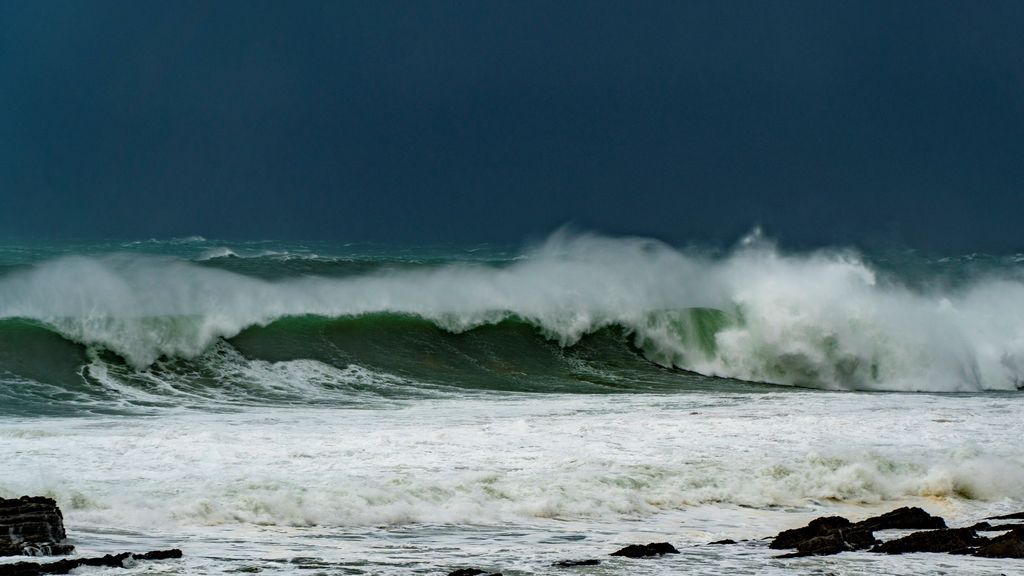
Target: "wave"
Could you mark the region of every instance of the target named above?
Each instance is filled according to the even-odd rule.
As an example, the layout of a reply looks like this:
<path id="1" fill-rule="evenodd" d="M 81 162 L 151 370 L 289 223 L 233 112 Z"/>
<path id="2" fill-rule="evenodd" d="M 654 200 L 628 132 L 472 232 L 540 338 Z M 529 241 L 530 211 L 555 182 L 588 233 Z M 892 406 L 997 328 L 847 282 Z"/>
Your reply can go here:
<path id="1" fill-rule="evenodd" d="M 240 256 L 235 251 L 230 248 L 221 246 L 222 247 L 211 248 L 204 251 L 197 259 L 199 261 L 205 261 L 223 258 L 236 258 Z"/>
<path id="2" fill-rule="evenodd" d="M 352 262 L 355 258 L 336 256 L 322 256 L 314 252 L 304 251 L 257 249 L 241 250 L 223 246 L 218 246 L 204 250 L 194 261 L 202 262 L 214 260 L 235 258 L 244 259 L 263 259 L 287 262 L 293 260 L 319 261 L 329 263 L 336 262 L 341 263 Z"/>
<path id="3" fill-rule="evenodd" d="M 834 250 L 790 255 L 754 236 L 723 257 L 676 249 L 652 240 L 577 235 L 561 232 L 516 259 L 501 263 L 461 262 L 378 269 L 344 277 L 291 276 L 269 279 L 165 256 L 125 254 L 62 257 L 0 276 L 0 318 L 29 320 L 84 346 L 117 354 L 138 372 L 164 359 L 196 359 L 222 341 L 288 318 L 354 319 L 379 314 L 420 319 L 446 333 L 460 334 L 515 319 L 564 349 L 576 346 L 583 338 L 617 326 L 650 363 L 706 375 L 777 384 L 835 389 L 961 391 L 1014 390 L 1024 383 L 1024 283 L 1009 274 L 990 273 L 955 287 L 908 285 L 878 271 L 855 252 Z"/>
<path id="4" fill-rule="evenodd" d="M 24 320 L 0 321 L 0 413 L 32 414 L 60 412 L 57 405 L 90 413 L 132 413 L 180 409 L 220 409 L 252 405 L 309 405 L 374 408 L 391 407 L 406 400 L 499 392 L 560 392 L 565 393 L 662 392 L 685 390 L 750 390 L 751 385 L 672 372 L 645 360 L 622 329 L 610 328 L 588 335 L 569 349 L 545 339 L 527 322 L 511 320 L 461 333 L 451 333 L 426 320 L 406 315 L 373 314 L 354 318 L 335 319 L 308 316 L 283 318 L 263 327 L 250 327 L 229 340 L 221 339 L 195 358 L 162 357 L 141 370 L 106 349 L 77 345 L 44 325 Z"/>

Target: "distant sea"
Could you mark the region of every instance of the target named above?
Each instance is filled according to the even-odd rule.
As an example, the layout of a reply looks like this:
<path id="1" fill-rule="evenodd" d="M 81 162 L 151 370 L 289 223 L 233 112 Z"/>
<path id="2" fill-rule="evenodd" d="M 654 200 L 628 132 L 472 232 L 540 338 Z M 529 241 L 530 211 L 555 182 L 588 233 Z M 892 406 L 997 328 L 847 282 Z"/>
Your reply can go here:
<path id="1" fill-rule="evenodd" d="M 560 232 L 526 247 L 234 242 L 201 238 L 104 242 L 25 242 L 0 245 L 0 496 L 49 495 L 59 500 L 72 543 L 84 554 L 182 547 L 184 560 L 143 563 L 119 574 L 440 574 L 470 566 L 511 574 L 567 574 L 557 560 L 601 558 L 601 566 L 572 569 L 585 574 L 860 574 L 1011 573 L 1004 561 L 941 555 L 896 557 L 860 552 L 824 558 L 778 560 L 762 538 L 822 515 L 842 514 L 855 520 L 903 505 L 920 506 L 957 526 L 1024 506 L 1024 254 L 935 255 L 909 251 L 867 253 L 850 248 L 787 252 L 755 232 L 729 250 L 671 246 L 652 240 Z M 683 553 L 651 561 L 607 557 L 623 544 L 670 541 Z M 727 538 L 741 541 L 729 546 L 707 544 Z"/>

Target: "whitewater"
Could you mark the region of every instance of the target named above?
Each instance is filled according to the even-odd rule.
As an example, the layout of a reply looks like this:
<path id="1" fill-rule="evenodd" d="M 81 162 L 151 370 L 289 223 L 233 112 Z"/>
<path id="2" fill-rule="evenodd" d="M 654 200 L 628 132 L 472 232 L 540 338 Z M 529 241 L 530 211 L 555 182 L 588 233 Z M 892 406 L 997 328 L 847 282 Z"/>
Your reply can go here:
<path id="1" fill-rule="evenodd" d="M 784 250 L 756 231 L 727 250 L 562 231 L 527 247 L 405 247 L 184 239 L 79 243 L 25 243 L 0 247 L 0 497 L 40 494 L 59 500 L 73 542 L 84 553 L 183 547 L 183 562 L 141 564 L 124 573 L 442 574 L 459 567 L 479 566 L 509 574 L 555 574 L 554 560 L 604 557 L 622 544 L 669 540 L 684 554 L 653 561 L 611 559 L 587 573 L 856 574 L 1013 573 L 1004 561 L 929 555 L 902 558 L 863 553 L 795 560 L 776 560 L 761 538 L 821 515 L 842 514 L 855 519 L 910 504 L 960 523 L 1024 508 L 1024 452 L 1019 443 L 1024 381 L 1024 255 L 926 255 L 910 251 L 866 253 L 854 249 Z M 723 538 L 747 541 L 731 547 L 707 545 Z"/>

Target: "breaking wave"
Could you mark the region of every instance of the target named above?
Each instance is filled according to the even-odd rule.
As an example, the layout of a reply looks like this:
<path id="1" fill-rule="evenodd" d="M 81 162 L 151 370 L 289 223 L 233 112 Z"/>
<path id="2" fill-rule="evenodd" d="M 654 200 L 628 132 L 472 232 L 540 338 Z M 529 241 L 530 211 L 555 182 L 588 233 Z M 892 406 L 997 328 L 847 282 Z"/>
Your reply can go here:
<path id="1" fill-rule="evenodd" d="M 33 345 L 46 356 L 70 353 L 64 340 L 78 343 L 94 354 L 106 351 L 117 355 L 133 370 L 142 374 L 170 361 L 199 359 L 226 340 L 260 350 L 274 360 L 302 360 L 304 350 L 333 349 L 338 367 L 360 363 L 345 348 L 393 347 L 392 361 L 401 366 L 410 333 L 418 337 L 415 350 L 421 359 L 434 347 L 433 361 L 441 367 L 451 363 L 444 355 L 481 353 L 450 345 L 453 335 L 487 334 L 488 350 L 502 349 L 511 341 L 537 340 L 513 354 L 498 355 L 503 370 L 514 372 L 554 349 L 572 350 L 588 338 L 613 330 L 648 363 L 718 377 L 774 384 L 834 389 L 926 391 L 1014 390 L 1024 384 L 1024 282 L 1009 272 L 991 272 L 958 284 L 924 281 L 906 282 L 877 268 L 855 252 L 830 250 L 790 254 L 754 234 L 726 255 L 678 249 L 650 240 L 558 233 L 518 258 L 499 262 L 454 262 L 364 269 L 340 278 L 310 274 L 262 277 L 168 256 L 121 254 L 61 257 L 0 275 L 0 337 L 14 350 L 0 356 L 0 369 L 18 373 L 10 364 L 19 346 Z M 388 358 L 377 354 L 374 367 L 388 369 Z M 348 334 L 342 339 L 318 339 L 324 332 Z M 224 260 L 229 251 L 206 254 L 210 260 Z"/>

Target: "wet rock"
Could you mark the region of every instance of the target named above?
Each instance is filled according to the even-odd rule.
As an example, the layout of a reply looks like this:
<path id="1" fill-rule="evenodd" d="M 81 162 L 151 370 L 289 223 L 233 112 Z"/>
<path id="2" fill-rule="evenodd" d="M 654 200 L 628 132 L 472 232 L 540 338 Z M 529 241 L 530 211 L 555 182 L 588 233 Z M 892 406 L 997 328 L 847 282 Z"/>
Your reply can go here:
<path id="1" fill-rule="evenodd" d="M 556 562 L 551 565 L 564 568 L 570 567 L 589 566 L 599 565 L 601 563 L 600 560 L 594 559 L 588 559 L 584 560 L 565 560 Z"/>
<path id="2" fill-rule="evenodd" d="M 811 556 L 831 555 L 846 551 L 867 549 L 878 543 L 872 532 L 855 528 L 839 528 L 830 531 L 823 535 L 800 542 L 796 546 L 797 552 L 780 556 L 780 558 L 787 558 Z"/>
<path id="3" fill-rule="evenodd" d="M 139 560 L 153 560 L 176 559 L 183 557 L 183 552 L 179 549 L 170 549 L 168 550 L 163 550 L 153 551 L 141 554 L 132 554 L 133 558 Z"/>
<path id="4" fill-rule="evenodd" d="M 871 549 L 872 552 L 892 554 L 899 554 L 917 552 L 950 552 L 963 550 L 987 543 L 988 539 L 981 537 L 971 528 L 960 528 L 956 529 L 941 529 L 918 532 L 896 539 L 885 542 Z"/>
<path id="5" fill-rule="evenodd" d="M 947 529 L 945 520 L 916 507 L 905 507 L 855 523 L 838 516 L 816 518 L 804 527 L 780 532 L 770 543 L 771 548 L 796 548 L 795 552 L 779 556 L 781 558 L 834 554 L 845 551 L 869 549 L 876 553 L 899 554 L 918 552 L 947 553 L 961 555 L 972 555 L 996 558 L 1024 558 L 1024 524 L 1008 523 L 994 525 L 988 522 L 979 522 L 968 528 Z M 906 536 L 881 543 L 874 536 L 874 530 L 920 530 Z M 988 520 L 1011 520 L 1024 519 L 1024 512 L 994 517 Z M 1006 533 L 990 539 L 979 535 L 978 531 Z"/>
<path id="6" fill-rule="evenodd" d="M 826 536 L 835 529 L 848 527 L 852 525 L 848 519 L 837 516 L 815 518 L 807 526 L 783 531 L 778 534 L 768 546 L 773 549 L 797 548 L 798 544 L 819 537 Z"/>
<path id="7" fill-rule="evenodd" d="M 709 545 L 729 545 L 738 543 L 734 540 L 730 539 L 726 539 L 718 541 L 710 542 Z"/>
<path id="8" fill-rule="evenodd" d="M 873 531 L 895 529 L 918 530 L 943 529 L 947 527 L 943 518 L 931 515 L 923 509 L 916 507 L 903 507 L 887 513 L 858 522 L 854 526 L 861 529 Z"/>
<path id="9" fill-rule="evenodd" d="M 63 543 L 66 537 L 62 514 L 55 501 L 49 498 L 23 496 L 17 499 L 0 499 L 0 556 L 21 555 L 39 556 L 68 554 L 74 550 L 74 546 Z"/>
<path id="10" fill-rule="evenodd" d="M 986 522 L 980 522 L 970 527 L 976 531 L 983 532 L 1003 532 L 1021 529 L 1024 528 L 1024 525 L 1020 524 L 1001 524 L 993 525 Z"/>
<path id="11" fill-rule="evenodd" d="M 655 556 L 660 556 L 666 554 L 678 554 L 679 552 L 674 546 L 667 542 L 651 543 L 644 545 L 630 545 L 610 554 L 613 556 L 622 556 L 632 558 L 639 558 Z"/>
<path id="12" fill-rule="evenodd" d="M 491 576 L 502 576 L 501 573 L 489 573 L 483 570 L 475 568 L 463 568 L 465 569 L 460 569 L 450 572 L 447 576 L 478 576 L 482 575 Z"/>
<path id="13" fill-rule="evenodd" d="M 1005 514 L 1007 515 L 996 516 L 988 518 L 990 520 L 1024 520 L 1024 512 L 1017 512 L 1019 513 Z"/>
<path id="14" fill-rule="evenodd" d="M 55 562 L 42 564 L 33 562 L 19 562 L 11 564 L 0 564 L 0 576 L 34 576 L 42 574 L 66 574 L 75 569 L 80 565 L 76 562 L 71 560 L 63 560 Z"/>
<path id="15" fill-rule="evenodd" d="M 847 550 L 861 550 L 870 548 L 879 543 L 871 531 L 861 529 L 855 526 L 849 529 L 838 529 L 833 532 L 833 536 L 841 540 L 843 547 Z"/>
<path id="16" fill-rule="evenodd" d="M 995 558 L 1024 558 L 1024 529 L 1018 528 L 1018 529 L 997 537 L 993 538 L 987 543 L 979 547 L 975 553 L 976 556 Z"/>
<path id="17" fill-rule="evenodd" d="M 106 555 L 102 557 L 68 559 L 47 563 L 21 562 L 10 564 L 0 564 L 0 576 L 34 576 L 46 574 L 66 574 L 82 566 L 103 567 L 113 567 L 126 568 L 125 561 L 130 559 L 137 560 L 151 560 L 177 558 L 182 556 L 181 550 L 173 549 L 171 550 L 155 551 L 142 554 L 121 553 L 114 555 Z"/>
<path id="18" fill-rule="evenodd" d="M 845 551 L 866 549 L 878 544 L 873 532 L 877 530 L 900 529 L 937 529 L 946 527 L 945 521 L 939 517 L 931 515 L 920 508 L 903 507 L 884 514 L 855 523 L 839 516 L 821 517 L 811 521 L 807 526 L 780 532 L 768 546 L 774 549 L 789 549 L 796 548 L 797 552 L 781 556 L 782 558 L 816 555 L 829 555 Z"/>

